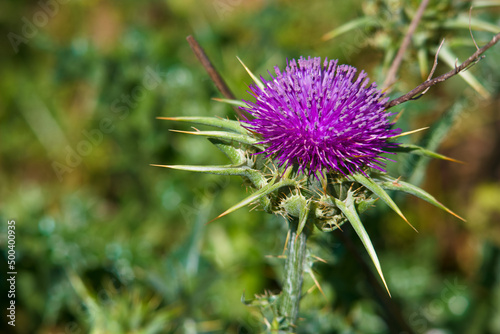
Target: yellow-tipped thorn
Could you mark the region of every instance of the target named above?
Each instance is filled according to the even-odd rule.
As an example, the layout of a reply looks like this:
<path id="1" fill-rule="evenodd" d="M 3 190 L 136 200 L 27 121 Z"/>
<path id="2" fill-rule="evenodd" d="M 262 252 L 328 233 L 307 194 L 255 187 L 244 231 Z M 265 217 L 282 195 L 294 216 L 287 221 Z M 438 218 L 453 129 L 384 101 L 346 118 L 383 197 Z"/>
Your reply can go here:
<path id="1" fill-rule="evenodd" d="M 448 157 L 445 156 L 441 159 L 446 160 L 452 162 L 458 163 L 461 164 L 467 164 L 463 161 L 462 161 Z"/>
<path id="2" fill-rule="evenodd" d="M 169 165 L 164 165 L 154 164 L 150 164 L 150 166 L 158 167 L 171 168 L 175 168 L 175 166 Z"/>
<path id="3" fill-rule="evenodd" d="M 445 211 L 457 218 L 465 222 L 467 222 L 466 219 L 463 218 L 449 209 L 445 207 Z"/>
<path id="4" fill-rule="evenodd" d="M 236 57 L 245 69 L 257 86 L 262 90 L 266 89 L 265 88 L 264 84 L 254 75 L 242 61 L 239 57 Z"/>
<path id="5" fill-rule="evenodd" d="M 282 256 L 285 256 L 286 258 L 285 254 L 288 244 L 290 236 L 290 229 L 287 234 L 283 251 Z"/>
<path id="6" fill-rule="evenodd" d="M 327 263 L 328 263 L 327 261 L 315 255 L 310 255 L 317 260 L 326 264 Z"/>
<path id="7" fill-rule="evenodd" d="M 321 293 L 325 299 L 325 300 L 327 299 L 326 296 L 323 291 L 320 285 L 312 271 L 309 271 L 309 273 L 315 284 L 318 289 Z"/>
<path id="8" fill-rule="evenodd" d="M 399 214 L 401 218 L 403 218 L 408 225 L 416 232 L 419 233 L 417 229 L 410 223 L 402 213 L 397 213 Z"/>
<path id="9" fill-rule="evenodd" d="M 429 127 L 424 127 L 422 128 L 410 131 L 405 132 L 398 135 L 396 135 L 390 138 L 397 138 L 408 135 L 416 133 L 424 130 L 429 129 Z"/>
<path id="10" fill-rule="evenodd" d="M 169 129 L 169 131 L 179 133 L 189 134 L 193 134 L 195 135 L 199 133 L 191 131 L 187 131 L 179 130 Z"/>
<path id="11" fill-rule="evenodd" d="M 397 122 L 402 115 L 405 110 L 404 107 L 396 116 L 393 121 L 395 123 Z"/>

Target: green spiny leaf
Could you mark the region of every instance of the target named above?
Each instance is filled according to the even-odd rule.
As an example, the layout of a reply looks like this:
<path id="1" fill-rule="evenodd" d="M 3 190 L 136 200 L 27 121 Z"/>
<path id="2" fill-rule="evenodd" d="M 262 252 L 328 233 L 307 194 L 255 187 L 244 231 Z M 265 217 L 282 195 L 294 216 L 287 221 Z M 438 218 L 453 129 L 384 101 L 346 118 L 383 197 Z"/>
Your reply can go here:
<path id="1" fill-rule="evenodd" d="M 417 185 L 423 180 L 429 160 L 427 157 L 439 158 L 451 161 L 460 162 L 434 153 L 452 128 L 461 114 L 465 111 L 467 103 L 466 98 L 461 98 L 455 102 L 451 107 L 447 109 L 424 135 L 419 141 L 418 146 L 414 145 L 402 145 L 404 149 L 405 146 L 413 149 L 417 147 L 417 150 L 413 150 L 411 155 L 403 165 L 403 174 L 409 183 Z"/>
<path id="2" fill-rule="evenodd" d="M 300 209 L 299 220 L 297 231 L 297 237 L 301 234 L 308 220 L 308 218 L 310 210 L 310 206 L 311 202 L 308 200 L 302 208 Z"/>
<path id="3" fill-rule="evenodd" d="M 246 164 L 247 160 L 245 152 L 241 149 L 235 147 L 222 141 L 215 139 L 209 138 L 209 141 L 213 144 L 228 157 L 233 165 L 241 165 Z"/>
<path id="4" fill-rule="evenodd" d="M 226 103 L 232 105 L 244 107 L 247 106 L 246 103 L 240 100 L 227 99 L 219 98 L 212 98 L 212 100 L 219 102 Z"/>
<path id="5" fill-rule="evenodd" d="M 411 226 L 414 230 L 418 232 L 408 221 L 399 208 L 385 191 L 374 181 L 370 178 L 365 176 L 360 173 L 352 174 L 353 179 L 357 182 L 361 184 L 370 190 L 382 200 Z"/>
<path id="6" fill-rule="evenodd" d="M 374 248 L 370 239 L 356 211 L 354 204 L 353 196 L 351 191 L 349 191 L 345 203 L 336 198 L 334 198 L 335 203 L 347 218 L 350 223 L 360 239 L 372 260 L 372 261 L 376 268 L 378 273 L 381 278 L 388 293 L 390 296 L 390 292 L 389 290 L 382 272 L 381 266 Z"/>
<path id="7" fill-rule="evenodd" d="M 248 178 L 255 188 L 260 189 L 266 186 L 268 183 L 265 177 L 257 170 L 252 169 L 247 166 L 235 166 L 231 165 L 223 166 L 203 166 L 181 165 L 163 165 L 151 164 L 151 166 L 168 168 L 172 169 L 205 173 L 210 174 L 220 175 L 235 176 L 240 176 Z M 261 200 L 261 205 L 266 209 L 269 204 L 267 200 Z"/>
<path id="8" fill-rule="evenodd" d="M 250 175 L 256 173 L 260 175 L 258 171 L 250 168 L 246 166 L 235 166 L 231 165 L 221 166 L 209 166 L 201 165 L 203 166 L 185 165 L 163 165 L 151 164 L 151 166 L 169 168 L 179 170 L 198 172 L 211 174 L 222 175 L 230 175 L 245 176 L 250 177 Z"/>
<path id="9" fill-rule="evenodd" d="M 242 61 L 238 56 L 237 58 L 242 65 L 255 83 L 262 91 L 263 89 L 264 91 L 265 87 L 261 80 L 259 80 L 257 76 L 254 75 L 249 69 Z"/>
<path id="10" fill-rule="evenodd" d="M 358 201 L 356 201 L 357 206 L 357 210 L 360 214 L 364 212 L 370 208 L 375 204 L 378 199 L 379 198 L 374 198 L 370 197 L 368 198 L 363 198 Z"/>
<path id="11" fill-rule="evenodd" d="M 237 133 L 247 135 L 248 131 L 242 127 L 238 121 L 231 120 L 227 119 L 212 117 L 205 117 L 189 116 L 184 117 L 157 117 L 157 119 L 177 121 L 178 122 L 186 122 L 203 125 L 211 126 L 219 128 Z"/>
<path id="12" fill-rule="evenodd" d="M 463 162 L 443 155 L 414 144 L 401 144 L 396 147 L 392 147 L 388 149 L 386 149 L 390 152 L 397 152 L 410 153 L 418 155 L 450 161 L 459 163 L 463 163 Z"/>
<path id="13" fill-rule="evenodd" d="M 456 214 L 446 207 L 441 203 L 434 197 L 422 189 L 412 184 L 395 179 L 386 176 L 385 178 L 390 180 L 386 181 L 380 183 L 384 189 L 400 191 L 413 195 L 422 199 L 449 213 L 454 216 L 464 221 L 464 219 Z"/>
<path id="14" fill-rule="evenodd" d="M 222 140 L 230 142 L 237 142 L 248 145 L 254 146 L 260 148 L 261 146 L 257 144 L 259 141 L 253 137 L 247 135 L 228 132 L 220 131 L 189 131 L 169 130 L 175 132 L 196 135 L 201 136 L 205 136 L 211 138 Z"/>
<path id="15" fill-rule="evenodd" d="M 297 186 L 296 181 L 287 179 L 274 183 L 270 183 L 265 186 L 246 198 L 230 208 L 215 218 L 210 221 L 211 222 L 222 217 L 243 207 L 250 204 L 255 201 L 265 196 L 282 187 L 291 186 Z"/>

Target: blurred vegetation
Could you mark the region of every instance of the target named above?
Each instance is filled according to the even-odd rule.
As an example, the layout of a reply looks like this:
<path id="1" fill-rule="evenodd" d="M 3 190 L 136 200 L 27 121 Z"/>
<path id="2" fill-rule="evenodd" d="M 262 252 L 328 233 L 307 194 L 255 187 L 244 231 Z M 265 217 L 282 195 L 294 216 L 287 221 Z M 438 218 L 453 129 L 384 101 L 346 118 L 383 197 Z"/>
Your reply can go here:
<path id="1" fill-rule="evenodd" d="M 158 116 L 214 115 L 234 118 L 231 108 L 210 99 L 220 96 L 184 39 L 192 33 L 203 46 L 237 97 L 246 98 L 250 79 L 236 59 L 237 55 L 258 75 L 301 55 L 330 57 L 366 70 L 380 85 L 420 1 L 400 0 L 313 1 L 172 0 L 168 1 L 40 1 L 4 1 L 0 6 L 1 57 L 0 96 L 0 244 L 2 249 L 0 279 L 6 283 L 7 264 L 6 235 L 8 219 L 16 219 L 16 328 L 8 326 L 5 315 L 0 323 L 1 333 L 259 333 L 263 325 L 256 309 L 244 306 L 240 298 L 280 289 L 285 222 L 257 211 L 240 211 L 208 225 L 204 224 L 244 196 L 240 180 L 150 167 L 149 164 L 226 164 L 225 157 L 205 140 L 167 131 L 182 126 L 154 118 Z M 500 309 L 500 159 L 500 46 L 489 49 L 484 60 L 467 72 L 475 76 L 487 93 L 487 98 L 458 76 L 431 89 L 422 99 L 394 108 L 394 112 L 405 110 L 397 123 L 404 131 L 430 125 L 429 132 L 409 138 L 466 163 L 461 164 L 439 161 L 415 160 L 402 155 L 390 167 L 393 173 L 413 180 L 468 220 L 465 224 L 422 201 L 404 197 L 397 198 L 405 214 L 419 230 L 418 234 L 381 206 L 366 213 L 364 220 L 377 250 L 393 296 L 390 302 L 377 292 L 380 286 L 358 239 L 347 230 L 312 237 L 316 253 L 327 261 L 314 267 L 326 298 L 313 288 L 302 300 L 303 333 L 400 333 L 404 323 L 415 333 L 500 333 Z M 462 60 L 475 51 L 467 23 L 470 1 L 433 1 L 405 57 L 391 96 L 398 96 L 419 84 L 430 68 L 441 38 L 453 41 L 446 46 Z M 474 38 L 482 46 L 500 24 L 498 2 L 477 1 L 471 16 L 491 26 L 474 26 Z M 328 41 L 321 40 L 329 31 L 364 16 L 378 24 L 360 25 Z M 7 287 L 3 282 L 0 303 L 3 310 L 8 306 Z M 435 74 L 450 70 L 443 59 Z M 306 278 L 305 289 L 314 287 L 312 279 Z"/>

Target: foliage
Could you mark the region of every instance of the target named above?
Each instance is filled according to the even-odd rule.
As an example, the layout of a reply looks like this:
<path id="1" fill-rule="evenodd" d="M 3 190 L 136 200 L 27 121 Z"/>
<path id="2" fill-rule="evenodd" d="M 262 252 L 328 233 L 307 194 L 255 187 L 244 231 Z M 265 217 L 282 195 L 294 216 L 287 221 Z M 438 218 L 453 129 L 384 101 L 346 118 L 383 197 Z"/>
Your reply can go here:
<path id="1" fill-rule="evenodd" d="M 209 100 L 220 96 L 184 40 L 186 35 L 194 33 L 237 96 L 244 96 L 250 80 L 236 58 L 237 54 L 258 76 L 279 62 L 304 55 L 327 56 L 366 70 L 377 82 L 383 82 L 388 51 L 400 44 L 418 1 L 357 1 L 342 3 L 326 1 L 215 1 L 67 2 L 53 0 L 58 10 L 43 9 L 39 2 L 6 1 L 0 14 L 2 76 L 0 80 L 0 225 L 2 249 L 0 279 L 6 282 L 6 221 L 16 219 L 16 328 L 9 326 L 4 318 L 0 324 L 2 333 L 257 333 L 263 327 L 257 309 L 242 304 L 241 297 L 280 290 L 285 224 L 260 212 L 243 210 L 207 225 L 207 221 L 245 197 L 239 179 L 154 168 L 148 164 L 225 164 L 228 158 L 200 138 L 166 132 L 172 125 L 155 117 L 192 116 L 235 117 L 229 106 Z M 498 195 L 500 125 L 496 110 L 500 88 L 499 67 L 500 47 L 489 49 L 485 59 L 469 70 L 489 95 L 487 99 L 457 77 L 431 89 L 423 98 L 394 109 L 405 110 L 399 120 L 404 131 L 430 125 L 426 134 L 405 137 L 406 141 L 467 163 L 406 159 L 389 166 L 391 175 L 401 175 L 403 181 L 423 182 L 421 187 L 468 220 L 465 224 L 423 202 L 404 197 L 395 200 L 420 233 L 416 234 L 381 205 L 364 213 L 365 227 L 377 251 L 392 297 L 390 305 L 356 236 L 351 229 L 312 236 L 315 255 L 327 261 L 314 263 L 314 273 L 326 297 L 316 289 L 312 277 L 306 277 L 301 317 L 307 319 L 303 333 L 400 333 L 406 324 L 415 334 L 437 329 L 445 333 L 499 333 L 500 323 L 493 315 L 500 309 L 499 243 L 494 222 L 499 212 L 492 199 Z M 475 51 L 468 29 L 449 25 L 443 29 L 416 29 L 427 37 L 415 45 L 426 45 L 426 62 L 431 65 L 441 37 L 454 37 L 448 48 L 462 59 Z M 321 41 L 322 35 L 343 24 L 368 15 L 367 6 L 390 4 L 399 9 L 397 25 L 369 28 L 359 26 L 329 41 Z M 418 48 L 411 47 L 392 95 L 405 92 L 421 83 L 422 59 Z M 429 13 L 425 25 L 454 22 L 440 16 L 468 17 L 468 6 L 461 7 L 454 1 L 438 1 L 448 9 Z M 498 7 L 475 8 L 471 17 L 498 27 Z M 489 39 L 491 32 L 473 30 L 478 45 Z M 14 48 L 9 32 L 25 38 Z M 390 42 L 390 48 L 371 43 L 374 37 Z M 7 308 L 6 291 L 2 290 L 1 308 Z M 444 59 L 435 73 L 449 70 Z M 49 18 L 43 25 L 41 12 Z"/>

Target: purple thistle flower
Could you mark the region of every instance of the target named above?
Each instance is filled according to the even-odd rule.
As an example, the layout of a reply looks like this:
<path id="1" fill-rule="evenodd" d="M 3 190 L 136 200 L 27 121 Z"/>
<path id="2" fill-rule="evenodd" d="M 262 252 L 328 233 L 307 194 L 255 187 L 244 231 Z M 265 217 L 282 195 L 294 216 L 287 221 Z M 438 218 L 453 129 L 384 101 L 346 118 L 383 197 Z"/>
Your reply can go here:
<path id="1" fill-rule="evenodd" d="M 359 171 L 364 173 L 363 168 L 369 167 L 383 171 L 385 157 L 380 156 L 386 148 L 397 145 L 386 140 L 399 133 L 400 129 L 392 129 L 393 124 L 389 119 L 390 113 L 385 112 L 384 105 L 388 99 L 383 99 L 383 95 L 374 82 L 366 88 L 369 81 L 367 74 L 362 70 L 355 80 L 356 68 L 346 65 L 337 65 L 337 60 L 325 60 L 322 68 L 320 58 L 306 59 L 301 57 L 298 61 L 294 60 L 287 62 L 286 71 L 280 72 L 279 68 L 275 67 L 276 77 L 271 76 L 271 82 L 261 78 L 265 86 L 263 90 L 254 84 L 249 87 L 256 98 L 256 103 L 245 101 L 248 107 L 240 107 L 255 118 L 243 120 L 245 127 L 261 136 L 266 147 L 264 154 L 275 157 L 280 166 L 298 165 L 298 172 L 314 174 L 318 171 L 323 175 L 323 168 L 328 172 L 336 172 L 345 175 Z"/>

